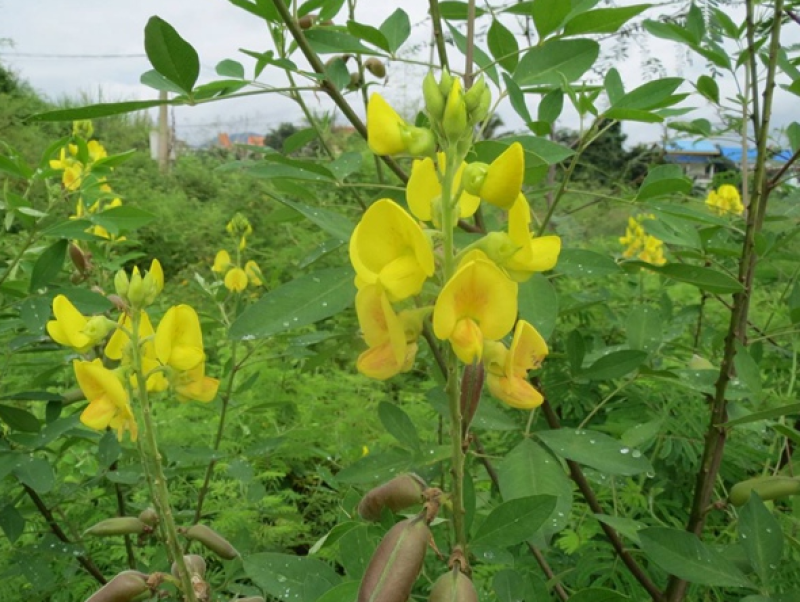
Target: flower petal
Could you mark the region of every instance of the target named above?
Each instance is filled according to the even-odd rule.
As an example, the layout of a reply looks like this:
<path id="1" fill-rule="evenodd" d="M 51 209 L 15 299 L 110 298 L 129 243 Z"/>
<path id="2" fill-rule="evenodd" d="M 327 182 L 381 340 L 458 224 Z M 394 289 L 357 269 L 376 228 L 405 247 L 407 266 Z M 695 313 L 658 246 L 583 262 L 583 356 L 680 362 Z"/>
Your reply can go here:
<path id="1" fill-rule="evenodd" d="M 428 222 L 432 221 L 432 206 L 434 199 L 441 196 L 441 186 L 432 158 L 424 158 L 426 159 L 413 161 L 410 175 L 406 190 L 406 199 L 411 213 L 420 220 Z"/>
<path id="2" fill-rule="evenodd" d="M 402 134 L 405 127 L 407 127 L 405 122 L 383 98 L 380 94 L 374 93 L 371 97 L 367 107 L 367 127 L 369 148 L 377 155 L 392 155 L 405 152 L 408 147 Z"/>

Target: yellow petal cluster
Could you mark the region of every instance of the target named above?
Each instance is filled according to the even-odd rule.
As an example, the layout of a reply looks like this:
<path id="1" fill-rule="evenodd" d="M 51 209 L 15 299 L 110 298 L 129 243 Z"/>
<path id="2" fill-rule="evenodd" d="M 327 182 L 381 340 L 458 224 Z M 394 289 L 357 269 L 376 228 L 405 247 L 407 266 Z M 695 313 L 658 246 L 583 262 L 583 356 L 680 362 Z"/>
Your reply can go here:
<path id="1" fill-rule="evenodd" d="M 742 215 L 744 208 L 738 189 L 734 186 L 729 184 L 723 184 L 716 190 L 710 191 L 706 199 L 705 203 L 711 210 L 719 215 L 722 215 L 730 213 L 736 215 Z"/>
<path id="2" fill-rule="evenodd" d="M 414 155 L 426 155 L 431 154 L 434 148 L 434 141 L 432 132 L 424 128 L 420 128 L 409 125 L 386 101 L 380 94 L 374 93 L 370 98 L 367 108 L 367 135 L 369 149 L 377 155 L 393 155 L 407 153 Z"/>
<path id="3" fill-rule="evenodd" d="M 411 172 L 406 191 L 406 198 L 411 213 L 420 220 L 433 223 L 438 227 L 440 220 L 442 189 L 440 179 L 446 164 L 446 157 L 444 153 L 438 153 L 438 171 L 431 158 L 413 161 Z M 466 218 L 474 215 L 480 205 L 480 198 L 462 189 L 458 199 L 459 217 Z M 462 175 L 467 164 L 463 162 L 454 175 L 453 186 L 454 191 L 461 189 L 461 183 Z"/>
<path id="4" fill-rule="evenodd" d="M 540 333 L 528 322 L 521 320 L 516 325 L 511 345 L 508 350 L 502 343 L 495 341 L 488 342 L 485 349 L 484 364 L 487 372 L 486 381 L 492 395 L 512 407 L 520 409 L 532 409 L 542 404 L 543 397 L 530 383 L 527 378 L 527 372 L 532 369 L 538 369 L 548 353 L 547 345 Z"/>
<path id="5" fill-rule="evenodd" d="M 663 253 L 663 241 L 653 236 L 646 233 L 643 222 L 655 218 L 652 214 L 642 214 L 636 217 L 629 217 L 625 236 L 619 238 L 619 243 L 627 247 L 623 252 L 623 256 L 627 258 L 636 258 L 642 261 L 658 266 L 665 264 L 666 260 Z"/>
<path id="6" fill-rule="evenodd" d="M 263 285 L 263 276 L 257 263 L 253 260 L 248 260 L 242 269 L 239 257 L 246 247 L 246 239 L 254 231 L 248 219 L 242 213 L 236 213 L 226 226 L 226 230 L 237 242 L 237 257 L 234 262 L 227 250 L 222 249 L 217 252 L 211 270 L 216 273 L 223 275 L 223 284 L 230 291 L 234 293 L 241 293 L 250 285 L 256 287 Z"/>
<path id="7" fill-rule="evenodd" d="M 130 405 L 128 395 L 119 377 L 112 371 L 104 367 L 100 359 L 96 359 L 90 362 L 75 360 L 73 366 L 79 386 L 89 402 L 80 417 L 81 422 L 90 428 L 97 430 L 104 430 L 109 427 L 117 431 L 117 437 L 121 440 L 125 431 L 130 432 L 132 441 L 136 441 L 138 433 L 137 426 Z"/>
<path id="8" fill-rule="evenodd" d="M 464 176 L 464 186 L 467 191 L 498 207 L 507 210 L 515 203 L 520 193 L 524 178 L 525 166 L 524 150 L 520 142 L 514 142 L 489 165 L 482 163 L 471 163 L 466 169 Z"/>
<path id="9" fill-rule="evenodd" d="M 380 284 L 387 293 L 390 301 L 395 302 L 419 294 L 426 279 L 434 274 L 434 259 L 431 244 L 417 222 L 403 209 L 390 199 L 382 199 L 370 206 L 352 233 L 349 248 L 351 262 L 356 272 L 356 285 L 359 289 L 370 284 Z"/>

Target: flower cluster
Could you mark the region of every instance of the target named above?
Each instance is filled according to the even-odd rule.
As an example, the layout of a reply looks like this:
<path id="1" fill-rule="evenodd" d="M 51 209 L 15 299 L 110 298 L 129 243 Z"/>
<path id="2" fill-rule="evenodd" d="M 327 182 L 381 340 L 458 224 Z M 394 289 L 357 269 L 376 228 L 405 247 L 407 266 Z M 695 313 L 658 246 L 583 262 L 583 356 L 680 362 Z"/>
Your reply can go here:
<path id="1" fill-rule="evenodd" d="M 663 265 L 667 262 L 663 252 L 663 241 L 654 236 L 646 233 L 643 223 L 647 220 L 652 220 L 656 217 L 651 214 L 641 214 L 635 217 L 629 217 L 625 236 L 619 238 L 619 243 L 627 247 L 622 254 L 626 258 L 636 258 L 640 260 L 658 266 Z"/>
<path id="2" fill-rule="evenodd" d="M 227 250 L 223 249 L 216 254 L 212 268 L 213 272 L 224 276 L 223 281 L 225 287 L 230 291 L 236 293 L 244 291 L 249 285 L 256 287 L 264 285 L 261 271 L 258 265 L 254 260 L 249 260 L 241 267 L 241 254 L 247 246 L 247 238 L 252 232 L 252 227 L 246 217 L 241 214 L 237 213 L 226 226 L 226 230 L 237 242 L 235 262 L 231 257 Z"/>
<path id="3" fill-rule="evenodd" d="M 735 186 L 728 184 L 723 184 L 716 190 L 711 190 L 708 195 L 705 202 L 708 207 L 714 212 L 719 215 L 723 215 L 729 213 L 736 215 L 741 215 L 745 209 L 738 190 Z"/>
<path id="4" fill-rule="evenodd" d="M 548 351 L 545 341 L 531 324 L 518 320 L 517 287 L 534 273 L 553 269 L 562 247 L 558 236 L 533 236 L 530 230 L 531 210 L 521 191 L 525 168 L 524 149 L 515 141 L 490 163 L 464 162 L 472 143 L 474 126 L 487 117 L 491 100 L 489 90 L 482 79 L 465 93 L 459 79 L 444 73 L 438 83 L 430 73 L 422 86 L 431 129 L 409 126 L 379 94 L 373 94 L 366 111 L 369 147 L 378 154 L 407 153 L 420 158 L 414 160 L 405 196 L 410 213 L 390 198 L 378 200 L 368 208 L 352 234 L 348 253 L 356 273 L 356 311 L 367 348 L 356 361 L 360 373 L 383 380 L 412 368 L 424 322 L 430 318 L 435 337 L 449 343 L 456 357 L 467 365 L 483 361 L 491 394 L 515 408 L 534 408 L 543 400 L 526 378 L 528 370 L 538 368 Z M 459 219 L 472 216 L 483 201 L 508 212 L 507 231 L 491 232 L 464 249 L 454 249 L 453 229 Z M 510 349 L 501 341 L 513 331 Z"/>
<path id="5" fill-rule="evenodd" d="M 108 362 L 117 362 L 117 368 L 109 369 L 101 358 L 73 360 L 73 366 L 78 383 L 89 404 L 79 417 L 84 425 L 97 430 L 115 429 L 119 438 L 128 430 L 136 441 L 138 429 L 129 398 L 142 384 L 146 392 L 161 392 L 171 388 L 179 401 L 194 400 L 209 403 L 216 395 L 219 380 L 205 376 L 205 357 L 199 318 L 195 310 L 187 305 L 177 305 L 169 308 L 155 330 L 146 309 L 163 289 L 164 277 L 159 261 L 153 260 L 150 269 L 143 276 L 136 267 L 130 276 L 121 270 L 115 277 L 116 292 L 124 309 L 116 323 L 103 316 L 86 317 L 63 295 L 56 296 L 53 302 L 54 320 L 47 322 L 47 332 L 55 342 L 73 349 L 78 353 L 85 354 L 105 342 L 103 354 Z"/>

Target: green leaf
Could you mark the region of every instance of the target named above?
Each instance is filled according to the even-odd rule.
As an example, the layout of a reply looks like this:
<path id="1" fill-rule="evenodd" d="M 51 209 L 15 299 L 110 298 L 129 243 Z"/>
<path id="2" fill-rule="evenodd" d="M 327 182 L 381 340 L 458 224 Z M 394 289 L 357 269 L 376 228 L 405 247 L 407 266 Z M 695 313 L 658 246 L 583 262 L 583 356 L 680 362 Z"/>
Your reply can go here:
<path id="1" fill-rule="evenodd" d="M 549 338 L 555 328 L 559 312 L 558 295 L 555 289 L 547 277 L 537 272 L 526 282 L 520 284 L 518 292 L 518 310 L 521 318 L 532 324 L 545 339 Z"/>
<path id="2" fill-rule="evenodd" d="M 762 393 L 761 379 L 758 365 L 751 355 L 748 349 L 741 345 L 740 341 L 736 341 L 736 354 L 734 358 L 734 363 L 739 380 L 745 385 L 756 398 L 760 398 Z"/>
<path id="3" fill-rule="evenodd" d="M 309 162 L 286 160 L 279 161 L 264 161 L 248 168 L 247 172 L 253 176 L 265 179 L 291 179 L 295 180 L 328 183 L 334 180 L 333 175 L 326 169 L 322 168 Z"/>
<path id="4" fill-rule="evenodd" d="M 180 86 L 174 83 L 159 73 L 155 70 L 149 70 L 140 76 L 140 83 L 156 90 L 171 92 L 178 94 L 184 94 L 185 92 Z"/>
<path id="5" fill-rule="evenodd" d="M 264 590 L 267 594 L 285 602 L 306 602 L 304 595 L 304 585 L 309 574 L 320 578 L 332 586 L 340 583 L 340 578 L 329 564 L 315 558 L 267 552 L 244 556 L 243 565 L 245 574 L 259 587 Z"/>
<path id="6" fill-rule="evenodd" d="M 558 456 L 586 465 L 608 474 L 626 476 L 631 476 L 652 471 L 652 466 L 646 457 L 637 450 L 629 448 L 614 438 L 599 432 L 587 430 L 574 430 L 567 428 L 536 432 L 537 437 Z"/>
<path id="7" fill-rule="evenodd" d="M 572 375 L 575 376 L 580 372 L 585 355 L 585 343 L 582 334 L 577 330 L 573 330 L 568 336 L 566 345 L 567 357 Z"/>
<path id="8" fill-rule="evenodd" d="M 626 330 L 628 345 L 631 349 L 643 351 L 649 354 L 657 350 L 660 345 L 663 338 L 663 320 L 660 311 L 649 307 L 639 306 L 631 310 L 626 321 Z"/>
<path id="9" fill-rule="evenodd" d="M 796 122 L 792 122 L 787 126 L 786 131 L 786 135 L 790 145 L 792 151 L 795 152 L 800 148 L 800 125 Z"/>
<path id="10" fill-rule="evenodd" d="M 443 19 L 454 20 L 466 20 L 468 17 L 468 6 L 466 2 L 451 0 L 445 0 L 438 3 L 440 14 Z M 475 14 L 476 18 L 484 15 L 487 12 L 476 5 L 475 10 Z"/>
<path id="11" fill-rule="evenodd" d="M 541 46 L 534 47 L 523 55 L 514 73 L 514 79 L 519 86 L 544 85 L 560 86 L 565 82 L 569 83 L 578 79 L 592 67 L 599 54 L 599 45 L 596 41 L 587 39 L 577 39 L 573 40 L 551 40 Z"/>
<path id="12" fill-rule="evenodd" d="M 313 50 L 319 54 L 329 54 L 348 53 L 374 55 L 376 52 L 368 47 L 363 45 L 357 38 L 345 32 L 332 30 L 327 28 L 313 28 L 304 32 L 304 36 Z"/>
<path id="13" fill-rule="evenodd" d="M 413 461 L 413 455 L 405 450 L 394 449 L 384 452 L 371 453 L 335 474 L 338 482 L 347 484 L 368 485 L 385 481 L 409 469 Z"/>
<path id="14" fill-rule="evenodd" d="M 52 468 L 49 462 L 42 458 L 31 456 L 18 456 L 13 473 L 18 479 L 22 483 L 40 494 L 48 493 L 53 487 L 55 483 L 55 476 Z"/>
<path id="15" fill-rule="evenodd" d="M 563 109 L 564 95 L 563 90 L 557 89 L 549 92 L 542 97 L 538 107 L 537 114 L 538 120 L 552 124 L 559 118 Z"/>
<path id="16" fill-rule="evenodd" d="M 515 35 L 498 20 L 494 19 L 489 29 L 487 36 L 487 44 L 491 54 L 506 71 L 512 72 L 515 68 L 518 62 L 519 58 L 518 54 L 519 48 Z"/>
<path id="17" fill-rule="evenodd" d="M 704 544 L 693 534 L 680 529 L 657 527 L 640 530 L 639 535 L 643 551 L 655 564 L 668 573 L 691 583 L 708 586 L 753 588 L 752 584 L 738 568 L 723 556 Z"/>
<path id="18" fill-rule="evenodd" d="M 637 424 L 624 432 L 621 436 L 621 441 L 626 445 L 630 447 L 638 447 L 648 444 L 656 438 L 659 434 L 663 425 L 663 420 L 659 419 L 649 421 Z"/>
<path id="19" fill-rule="evenodd" d="M 685 264 L 668 263 L 662 266 L 657 266 L 644 262 L 626 262 L 626 265 L 642 267 L 671 279 L 693 285 L 702 290 L 718 294 L 733 294 L 742 290 L 742 284 L 733 277 L 710 268 Z"/>
<path id="20" fill-rule="evenodd" d="M 343 182 L 348 176 L 360 171 L 363 161 L 363 154 L 352 151 L 343 153 L 328 165 L 329 170 L 331 171 L 339 182 Z"/>
<path id="21" fill-rule="evenodd" d="M 387 52 L 391 52 L 389 42 L 383 32 L 374 27 L 351 20 L 347 22 L 347 29 L 350 34 L 375 46 Z"/>
<path id="22" fill-rule="evenodd" d="M 624 95 L 616 102 L 612 105 L 612 109 L 624 109 L 651 110 L 664 107 L 673 93 L 683 82 L 683 78 L 664 78 L 648 82 L 632 90 Z"/>
<path id="23" fill-rule="evenodd" d="M 0 405 L 0 420 L 4 421 L 8 426 L 15 430 L 19 431 L 36 433 L 40 431 L 41 425 L 39 421 L 34 415 L 27 411 L 19 408 L 4 405 Z"/>
<path id="24" fill-rule="evenodd" d="M 381 402 L 378 407 L 378 415 L 380 420 L 387 432 L 395 438 L 401 445 L 414 451 L 420 451 L 420 440 L 414 423 L 403 409 L 394 404 L 386 402 Z"/>
<path id="25" fill-rule="evenodd" d="M 621 121 L 632 121 L 648 123 L 660 123 L 665 120 L 662 116 L 647 110 L 618 108 L 610 108 L 603 114 L 604 118 Z"/>
<path id="26" fill-rule="evenodd" d="M 98 452 L 97 456 L 100 467 L 106 469 L 118 459 L 122 451 L 122 449 L 114 431 L 108 430 L 102 436 L 98 444 Z"/>
<path id="27" fill-rule="evenodd" d="M 782 417 L 788 415 L 800 415 L 800 403 L 794 403 L 752 413 L 734 419 L 724 423 L 724 426 L 729 427 Z"/>
<path id="28" fill-rule="evenodd" d="M 601 588 L 588 588 L 590 589 L 580 590 L 569 597 L 570 602 L 626 602 L 630 601 L 630 598 L 612 590 Z"/>
<path id="29" fill-rule="evenodd" d="M 609 101 L 612 106 L 625 96 L 624 85 L 618 70 L 613 67 L 607 71 L 604 80 L 604 85 Z"/>
<path id="30" fill-rule="evenodd" d="M 626 537 L 638 545 L 640 544 L 638 531 L 645 528 L 645 524 L 629 518 L 599 514 L 593 514 L 600 522 L 608 525 L 622 535 Z"/>
<path id="31" fill-rule="evenodd" d="M 148 100 L 150 101 L 131 101 L 112 103 L 103 103 L 82 107 L 49 111 L 32 115 L 29 119 L 31 121 L 68 121 L 88 119 L 92 119 L 133 112 L 150 108 L 165 104 L 182 104 L 172 101 Z"/>
<path id="32" fill-rule="evenodd" d="M 571 9 L 571 0 L 533 0 L 530 12 L 540 40 L 544 40 L 548 35 L 559 29 Z"/>
<path id="33" fill-rule="evenodd" d="M 541 494 L 555 496 L 557 500 L 553 517 L 543 528 L 544 534 L 548 536 L 559 531 L 568 525 L 573 497 L 571 483 L 560 462 L 538 444 L 530 439 L 524 439 L 507 454 L 497 466 L 499 486 L 503 501 L 507 501 Z"/>
<path id="34" fill-rule="evenodd" d="M 350 83 L 351 77 L 345 62 L 341 56 L 336 56 L 326 62 L 325 67 L 325 75 L 329 82 L 338 90 L 344 90 Z"/>
<path id="35" fill-rule="evenodd" d="M 388 42 L 389 50 L 393 55 L 409 37 L 411 30 L 410 20 L 407 14 L 404 10 L 398 8 L 381 24 L 379 28 Z"/>
<path id="36" fill-rule="evenodd" d="M 63 266 L 69 241 L 63 239 L 56 242 L 44 250 L 35 262 L 32 273 L 29 290 L 32 293 L 49 284 L 58 276 Z"/>
<path id="37" fill-rule="evenodd" d="M 292 209 L 303 216 L 329 234 L 333 237 L 343 242 L 348 241 L 353 230 L 354 226 L 350 220 L 344 216 L 329 210 L 317 207 L 313 207 L 300 203 L 295 202 L 279 197 L 271 195 L 271 198 L 287 207 Z"/>
<path id="38" fill-rule="evenodd" d="M 150 62 L 157 72 L 178 86 L 186 93 L 190 93 L 199 76 L 200 64 L 197 52 L 187 41 L 183 39 L 171 25 L 157 16 L 152 16 L 145 27 L 145 50 Z"/>
<path id="39" fill-rule="evenodd" d="M 683 173 L 682 169 L 677 165 L 661 165 L 650 169 L 637 194 L 636 200 L 640 201 L 660 196 L 671 194 L 688 194 L 691 190 L 692 183 Z"/>
<path id="40" fill-rule="evenodd" d="M 672 23 L 668 23 L 651 20 L 644 20 L 643 25 L 645 30 L 656 37 L 673 41 L 693 47 L 696 41 L 691 34 L 683 26 Z"/>
<path id="41" fill-rule="evenodd" d="M 532 537 L 542 526 L 555 510 L 556 497 L 548 495 L 536 495 L 527 497 L 515 499 L 505 502 L 494 508 L 477 530 L 470 543 L 475 546 L 487 546 L 506 547 L 520 543 Z"/>
<path id="42" fill-rule="evenodd" d="M 544 600 L 535 589 L 529 575 L 524 576 L 518 571 L 511 569 L 503 569 L 495 574 L 492 580 L 492 588 L 495 592 L 497 596 L 497 602 L 519 602 L 539 600 Z"/>
<path id="43" fill-rule="evenodd" d="M 280 15 L 272 1 L 268 0 L 227 0 L 232 4 L 244 10 L 262 18 L 270 22 L 281 23 Z"/>
<path id="44" fill-rule="evenodd" d="M 245 79 L 245 70 L 243 66 L 240 62 L 230 59 L 224 59 L 217 64 L 215 69 L 217 74 L 222 77 L 225 77 L 237 79 Z"/>
<path id="45" fill-rule="evenodd" d="M 587 368 L 581 371 L 578 376 L 591 380 L 607 380 L 620 378 L 629 374 L 639 368 L 646 360 L 648 356 L 647 352 L 636 350 L 622 350 L 612 352 L 602 356 Z"/>
<path id="46" fill-rule="evenodd" d="M 707 99 L 716 104 L 719 104 L 720 98 L 719 88 L 715 80 L 711 77 L 707 75 L 702 75 L 697 79 L 696 87 L 698 92 Z"/>
<path id="47" fill-rule="evenodd" d="M 297 150 L 298 150 L 317 138 L 318 134 L 317 130 L 311 127 L 297 131 L 284 140 L 283 145 L 283 152 L 286 154 L 290 154 Z"/>
<path id="48" fill-rule="evenodd" d="M 360 581 L 347 581 L 335 586 L 316 600 L 316 602 L 351 602 L 356 599 L 360 586 Z"/>
<path id="49" fill-rule="evenodd" d="M 617 8 L 602 8 L 581 13 L 568 21 L 564 28 L 564 35 L 569 36 L 587 34 L 615 33 L 622 25 L 653 5 L 647 4 L 635 5 Z"/>
<path id="50" fill-rule="evenodd" d="M 558 272 L 568 276 L 579 277 L 596 277 L 603 278 L 607 276 L 621 273 L 621 269 L 612 258 L 606 255 L 583 249 L 562 249 L 555 270 Z"/>
<path id="51" fill-rule="evenodd" d="M 127 205 L 122 206 L 113 207 L 96 214 L 91 215 L 90 219 L 93 223 L 101 226 L 111 233 L 115 235 L 132 231 L 144 226 L 156 219 L 156 216 L 148 212 L 133 206 Z"/>
<path id="52" fill-rule="evenodd" d="M 0 527 L 8 539 L 9 543 L 14 544 L 22 534 L 24 532 L 25 520 L 24 516 L 19 512 L 13 504 L 8 504 L 0 509 Z"/>
<path id="53" fill-rule="evenodd" d="M 248 307 L 232 324 L 230 330 L 230 337 L 235 339 L 267 337 L 314 323 L 337 314 L 352 305 L 355 295 L 352 270 L 348 266 L 321 270 L 299 277 L 265 294 L 254 304 Z"/>
<path id="54" fill-rule="evenodd" d="M 783 550 L 783 535 L 780 523 L 766 506 L 755 491 L 751 491 L 750 499 L 741 509 L 739 515 L 739 541 L 746 553 L 752 567 L 758 574 L 762 583 L 768 583 L 771 576 L 777 569 L 781 562 Z"/>
<path id="55" fill-rule="evenodd" d="M 7 157 L 0 154 L 0 173 L 5 173 L 9 175 L 25 179 L 30 178 L 34 173 L 21 156 Z"/>

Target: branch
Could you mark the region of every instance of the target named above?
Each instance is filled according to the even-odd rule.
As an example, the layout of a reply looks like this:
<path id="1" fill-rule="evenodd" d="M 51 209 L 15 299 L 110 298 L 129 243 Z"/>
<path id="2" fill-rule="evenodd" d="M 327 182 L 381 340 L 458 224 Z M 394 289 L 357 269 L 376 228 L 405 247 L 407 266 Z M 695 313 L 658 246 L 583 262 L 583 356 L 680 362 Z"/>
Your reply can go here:
<path id="1" fill-rule="evenodd" d="M 325 75 L 325 68 L 323 63 L 308 43 L 297 22 L 293 19 L 289 10 L 282 0 L 273 0 L 273 4 L 280 15 L 282 20 L 315 73 Z M 367 141 L 367 130 L 365 125 L 333 83 L 326 76 L 323 82 L 323 88 L 360 135 Z M 382 160 L 405 184 L 408 180 L 408 176 L 401 166 L 391 157 L 383 155 Z"/>
<path id="2" fill-rule="evenodd" d="M 660 602 L 664 599 L 661 592 L 627 550 L 621 537 L 613 528 L 602 521 L 598 521 L 603 530 L 620 558 L 634 577 L 647 591 L 653 601 Z M 579 465 L 573 461 L 566 460 L 571 477 L 578 487 L 588 505 L 594 514 L 605 514 L 591 486 L 583 474 Z M 549 402 L 545 399 L 542 409 L 547 422 L 551 429 L 561 429 L 560 421 Z"/>
<path id="3" fill-rule="evenodd" d="M 781 178 L 788 170 L 800 157 L 800 147 L 768 182 L 767 186 L 770 191 L 776 187 L 779 183 Z"/>
<path id="4" fill-rule="evenodd" d="M 31 488 L 27 484 L 21 483 L 23 488 L 33 502 L 40 513 L 45 519 L 53 534 L 60 540 L 65 543 L 71 544 L 72 542 L 56 521 L 52 513 L 47 507 L 41 497 Z M 93 561 L 84 552 L 80 555 L 76 557 L 78 561 L 91 576 L 95 578 L 100 584 L 105 585 L 107 581 Z"/>
<path id="5" fill-rule="evenodd" d="M 449 70 L 449 65 L 444 37 L 443 35 L 441 15 L 439 9 L 438 0 L 429 0 L 429 9 L 432 21 L 433 35 L 436 43 L 440 64 L 443 70 Z"/>

